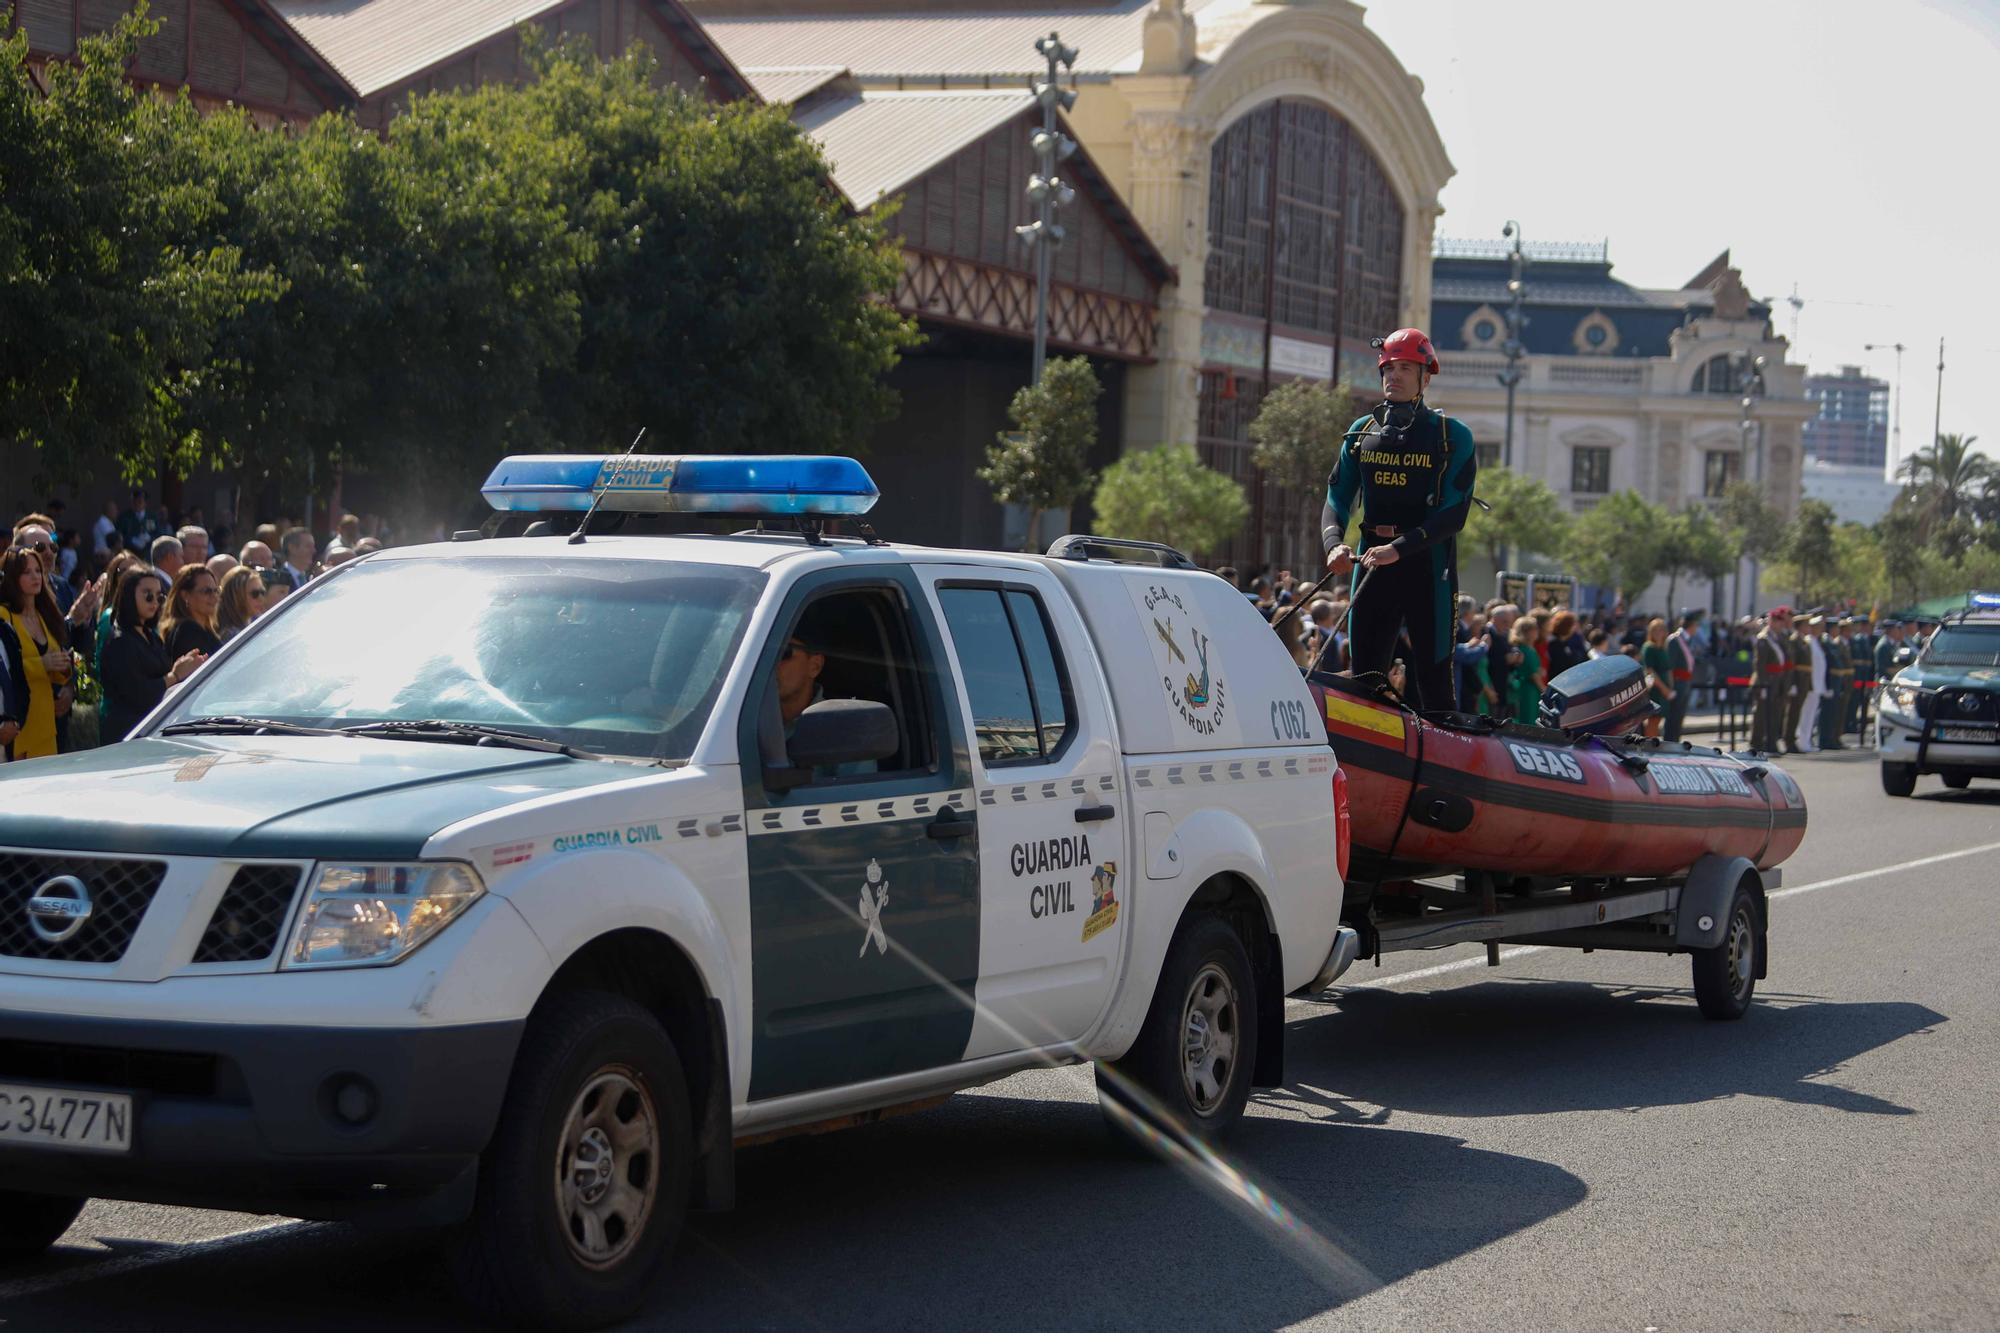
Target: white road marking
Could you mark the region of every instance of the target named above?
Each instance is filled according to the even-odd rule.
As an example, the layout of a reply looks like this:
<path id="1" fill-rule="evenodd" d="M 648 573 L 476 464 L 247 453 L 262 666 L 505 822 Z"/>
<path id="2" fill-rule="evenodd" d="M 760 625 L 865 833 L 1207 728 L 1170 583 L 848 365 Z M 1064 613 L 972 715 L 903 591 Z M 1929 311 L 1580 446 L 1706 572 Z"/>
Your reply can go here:
<path id="1" fill-rule="evenodd" d="M 1892 873 L 1911 870 L 1960 858 L 2000 851 L 2000 842 L 1993 842 L 1778 890 L 1767 896 L 1773 900 L 1846 885 Z M 1398 985 L 1488 964 L 1484 955 L 1457 960 L 1371 980 L 1365 980 L 1337 987 L 1344 990 L 1377 988 Z M 1555 946 L 1516 946 L 1501 950 L 1500 960 L 1504 962 L 1547 951 Z"/>
<path id="2" fill-rule="evenodd" d="M 78 1284 L 226 1251 L 273 1237 L 274 1233 L 307 1230 L 326 1225 L 322 1223 L 285 1219 L 274 1221 L 206 1240 L 175 1244 L 162 1244 L 155 1248 L 39 1277 L 0 1284 L 0 1301 L 21 1300 Z"/>

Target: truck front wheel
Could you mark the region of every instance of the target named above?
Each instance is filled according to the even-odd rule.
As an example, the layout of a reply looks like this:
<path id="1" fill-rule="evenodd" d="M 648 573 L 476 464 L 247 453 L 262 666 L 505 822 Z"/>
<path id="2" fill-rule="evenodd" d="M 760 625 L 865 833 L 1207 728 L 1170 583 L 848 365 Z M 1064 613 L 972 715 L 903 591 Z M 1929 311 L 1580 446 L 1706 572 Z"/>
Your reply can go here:
<path id="1" fill-rule="evenodd" d="M 41 1255 L 67 1231 L 86 1203 L 82 1197 L 41 1195 L 12 1191 L 0 1191 L 0 1264 L 21 1262 Z"/>
<path id="2" fill-rule="evenodd" d="M 1893 797 L 1908 797 L 1913 794 L 1917 776 L 1915 766 L 1907 763 L 1885 762 L 1880 765 L 1881 785 L 1886 794 Z"/>
<path id="3" fill-rule="evenodd" d="M 1222 918 L 1202 915 L 1184 923 L 1170 948 L 1147 1018 L 1133 1047 L 1120 1059 L 1098 1065 L 1096 1077 L 1100 1098 L 1114 1122 L 1123 1125 L 1128 1115 L 1145 1124 L 1208 1139 L 1218 1134 L 1243 1114 L 1257 1053 L 1257 990 L 1248 952 L 1234 929 Z"/>
<path id="4" fill-rule="evenodd" d="M 580 992 L 548 1000 L 529 1023 L 510 1081 L 499 1125 L 482 1159 L 475 1212 L 452 1246 L 453 1271 L 462 1296 L 496 1322 L 539 1329 L 593 1328 L 633 1315 L 682 1225 L 689 1199 L 695 1145 L 685 1076 L 672 1040 L 652 1014 L 628 998 L 600 992 Z"/>

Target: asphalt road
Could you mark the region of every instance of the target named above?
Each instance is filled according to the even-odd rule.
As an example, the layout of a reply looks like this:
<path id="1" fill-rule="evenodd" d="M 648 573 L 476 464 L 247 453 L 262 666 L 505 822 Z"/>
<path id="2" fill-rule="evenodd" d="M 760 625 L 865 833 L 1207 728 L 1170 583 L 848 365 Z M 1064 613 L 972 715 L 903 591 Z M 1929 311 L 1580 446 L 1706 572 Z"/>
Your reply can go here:
<path id="1" fill-rule="evenodd" d="M 955 1098 L 936 1110 L 844 1134 L 779 1142 L 741 1155 L 737 1212 L 697 1219 L 640 1327 L 891 1329 L 989 1328 L 1192 1329 L 2000 1329 L 2000 863 L 2000 784 L 1949 794 L 1928 778 L 1913 801 L 1883 797 L 1868 754 L 1788 760 L 1810 798 L 1811 828 L 1773 911 L 1771 975 L 1743 1022 L 1705 1023 L 1692 1006 L 1686 958 L 1523 949 L 1491 971 L 1471 949 L 1412 955 L 1356 971 L 1332 1001 L 1290 1004 L 1287 1087 L 1260 1095 L 1220 1161 L 1200 1167 L 1139 1158 L 1106 1137 L 1087 1070 L 1036 1071 Z M 0 1275 L 3 1329 L 465 1328 L 422 1240 L 277 1219 L 96 1203 L 45 1262 Z"/>

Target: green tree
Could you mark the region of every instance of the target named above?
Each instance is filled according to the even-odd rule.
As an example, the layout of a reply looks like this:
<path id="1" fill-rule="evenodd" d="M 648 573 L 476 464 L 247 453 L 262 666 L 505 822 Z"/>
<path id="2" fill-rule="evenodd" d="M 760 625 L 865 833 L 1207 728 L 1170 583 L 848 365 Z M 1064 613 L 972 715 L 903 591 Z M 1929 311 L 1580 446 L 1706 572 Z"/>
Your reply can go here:
<path id="1" fill-rule="evenodd" d="M 1250 507 L 1239 483 L 1202 464 L 1193 445 L 1165 445 L 1126 455 L 1103 471 L 1094 499 L 1099 528 L 1107 535 L 1161 542 L 1191 554 L 1211 552 L 1235 535 L 1247 517 Z"/>
<path id="2" fill-rule="evenodd" d="M 246 267 L 234 245 L 190 241 L 221 209 L 196 153 L 200 116 L 185 96 L 171 100 L 142 91 L 124 78 L 139 41 L 158 29 L 141 3 L 108 32 L 83 39 L 75 62 L 54 61 L 45 66 L 46 96 L 27 76 L 25 31 L 0 40 L 0 439 L 36 445 L 52 474 L 76 476 L 109 455 L 134 479 L 200 449 L 184 410 L 210 374 L 213 336 L 217 322 L 255 303 L 274 300 L 283 285 L 273 274 Z"/>
<path id="3" fill-rule="evenodd" d="M 1874 527 L 1874 536 L 1881 553 L 1888 601 L 1899 607 L 1905 599 L 1915 599 L 1923 576 L 1924 548 L 1921 520 L 1914 505 L 1900 498 Z"/>
<path id="4" fill-rule="evenodd" d="M 1280 386 L 1264 398 L 1247 431 L 1254 445 L 1252 461 L 1275 481 L 1299 509 L 1301 551 L 1311 556 L 1310 567 L 1317 567 L 1320 548 L 1319 519 L 1329 479 L 1342 444 L 1343 433 L 1356 414 L 1348 387 L 1311 380 L 1295 380 Z"/>
<path id="5" fill-rule="evenodd" d="M 1555 556 L 1564 552 L 1571 520 L 1555 493 L 1542 481 L 1507 468 L 1493 468 L 1480 472 L 1475 493 L 1490 509 L 1473 506 L 1465 525 L 1464 540 L 1486 554 L 1496 570 L 1504 566 L 1510 548 L 1527 554 Z"/>
<path id="6" fill-rule="evenodd" d="M 1087 358 L 1077 357 L 1048 361 L 1040 384 L 1017 390 L 1007 410 L 1016 430 L 999 434 L 986 451 L 986 464 L 976 472 L 1001 503 L 1025 505 L 1034 517 L 1050 509 L 1067 510 L 1089 490 L 1094 476 L 1087 459 L 1097 440 L 1097 402 L 1102 388 Z M 1026 549 L 1035 549 L 1036 522 L 1030 521 Z"/>
<path id="7" fill-rule="evenodd" d="M 1662 535 L 1669 519 L 1665 511 L 1629 490 L 1607 496 L 1570 523 L 1566 555 L 1582 581 L 1614 587 L 1620 598 L 1640 592 L 1661 572 Z"/>
<path id="8" fill-rule="evenodd" d="M 1713 580 L 1724 577 L 1735 567 L 1736 551 L 1728 536 L 1705 505 L 1695 505 L 1677 514 L 1669 515 L 1662 527 L 1659 554 L 1659 566 L 1668 578 L 1666 605 L 1670 615 L 1676 610 L 1677 586 L 1681 576 Z"/>
<path id="9" fill-rule="evenodd" d="M 1763 494 L 1753 483 L 1737 482 L 1726 488 L 1718 507 L 1718 519 L 1723 530 L 1740 554 L 1760 559 L 1773 555 L 1783 543 L 1786 525 L 1782 514 L 1764 498 Z"/>
<path id="10" fill-rule="evenodd" d="M 641 424 L 676 451 L 856 452 L 896 404 L 883 378 L 918 334 L 890 302 L 903 260 L 884 208 L 856 215 L 833 188 L 826 158 L 780 106 L 717 105 L 658 83 L 656 60 L 642 45 L 615 61 L 597 62 L 584 42 L 533 55 L 537 75 L 524 88 L 496 85 L 422 98 L 392 126 L 391 138 L 421 165 L 454 160 L 465 173 L 484 169 L 479 149 L 490 143 L 494 169 L 523 174 L 512 188 L 526 196 L 543 189 L 562 210 L 581 252 L 574 278 L 579 337 L 573 356 L 543 370 L 540 411 L 550 436 L 582 448 L 623 441 Z"/>
<path id="11" fill-rule="evenodd" d="M 1835 563 L 1835 513 L 1825 502 L 1813 499 L 1801 500 L 1796 517 L 1786 528 L 1784 539 L 1778 553 L 1791 568 L 1800 605 L 1817 604 L 1821 594 L 1837 595 L 1844 590 L 1828 588 L 1828 577 Z"/>
<path id="12" fill-rule="evenodd" d="M 1973 449 L 1977 437 L 1943 433 L 1930 448 L 1923 449 L 1902 462 L 1898 470 L 1915 505 L 1927 538 L 1941 525 L 1971 510 L 1983 492 L 2000 480 L 2000 464 Z"/>

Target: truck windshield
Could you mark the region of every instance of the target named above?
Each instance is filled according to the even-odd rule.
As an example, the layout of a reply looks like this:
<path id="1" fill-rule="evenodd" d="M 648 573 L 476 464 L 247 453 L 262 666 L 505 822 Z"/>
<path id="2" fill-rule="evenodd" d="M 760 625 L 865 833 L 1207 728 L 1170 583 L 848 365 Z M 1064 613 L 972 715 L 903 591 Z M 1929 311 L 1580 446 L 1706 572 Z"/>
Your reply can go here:
<path id="1" fill-rule="evenodd" d="M 304 590 L 188 688 L 162 721 L 167 725 L 242 716 L 325 728 L 424 719 L 477 724 L 530 734 L 599 754 L 678 762 L 692 753 L 766 579 L 759 571 L 688 562 L 470 557 L 371 561 Z"/>
<path id="2" fill-rule="evenodd" d="M 1928 664 L 1963 666 L 2000 667 L 2000 625 L 1986 626 L 1962 626 L 1938 629 L 1927 647 L 1923 660 Z"/>

